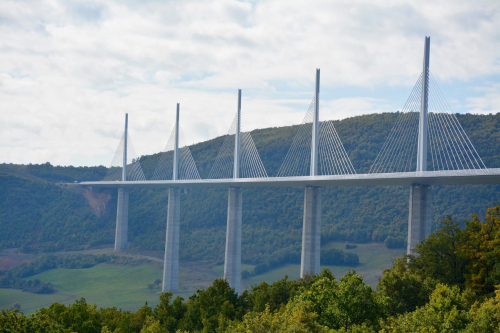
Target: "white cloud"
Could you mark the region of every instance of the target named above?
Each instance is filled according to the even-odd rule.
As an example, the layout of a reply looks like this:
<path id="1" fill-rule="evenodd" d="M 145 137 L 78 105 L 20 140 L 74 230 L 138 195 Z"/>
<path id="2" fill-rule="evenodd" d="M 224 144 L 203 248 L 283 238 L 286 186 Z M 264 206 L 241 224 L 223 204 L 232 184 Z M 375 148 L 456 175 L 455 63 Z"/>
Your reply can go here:
<path id="1" fill-rule="evenodd" d="M 500 112 L 500 83 L 492 83 L 491 85 L 484 87 L 477 87 L 476 90 L 486 93 L 482 96 L 478 97 L 471 97 L 467 98 L 468 105 L 466 106 L 470 109 L 469 113 L 480 114 L 495 114 Z"/>
<path id="2" fill-rule="evenodd" d="M 431 34 L 431 69 L 435 77 L 444 82 L 463 81 L 500 75 L 500 8 L 496 1 L 471 2 L 439 1 L 399 2 L 345 1 L 277 1 L 245 2 L 225 0 L 217 1 L 126 2 L 105 0 L 99 1 L 6 1 L 0 2 L 0 129 L 0 162 L 69 164 L 84 165 L 108 164 L 121 136 L 124 112 L 130 112 L 130 130 L 138 154 L 155 153 L 163 148 L 173 125 L 175 104 L 181 102 L 181 125 L 188 142 L 201 141 L 226 133 L 236 109 L 236 88 L 243 88 L 244 130 L 300 123 L 312 97 L 314 68 L 321 68 L 322 95 L 325 117 L 335 119 L 361 114 L 394 110 L 393 102 L 374 96 L 351 96 L 343 99 L 327 93 L 340 87 L 362 88 L 412 86 L 421 71 L 423 37 Z M 497 92 L 485 92 L 484 97 L 468 98 L 467 103 L 473 112 L 499 111 Z"/>
<path id="3" fill-rule="evenodd" d="M 387 104 L 387 101 L 371 98 L 365 98 L 360 97 L 356 98 L 342 98 L 329 101 L 321 105 L 321 118 L 326 119 L 338 120 L 356 116 L 364 115 L 374 113 L 393 112 L 394 108 Z"/>

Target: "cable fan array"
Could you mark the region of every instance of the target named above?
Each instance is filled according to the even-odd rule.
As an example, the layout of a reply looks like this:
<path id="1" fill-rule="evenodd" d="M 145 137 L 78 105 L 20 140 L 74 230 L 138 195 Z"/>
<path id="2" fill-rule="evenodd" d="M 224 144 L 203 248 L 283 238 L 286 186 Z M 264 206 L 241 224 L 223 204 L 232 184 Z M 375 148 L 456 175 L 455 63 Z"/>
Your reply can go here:
<path id="1" fill-rule="evenodd" d="M 438 110 L 429 113 L 429 145 L 433 170 L 452 170 L 475 169 L 486 169 L 485 165 L 460 124 L 456 116 L 451 112 L 451 108 L 444 97 L 431 73 L 430 87 L 429 90 L 430 96 L 430 100 L 434 102 L 432 110 Z"/>
<path id="2" fill-rule="evenodd" d="M 338 175 L 355 174 L 356 172 L 335 129 L 332 121 L 319 122 L 318 159 L 319 157 L 319 175 Z M 278 171 L 277 177 L 306 176 L 310 175 L 311 159 L 312 124 L 314 113 L 315 98 L 313 98 L 301 124 L 298 129 L 283 163 Z"/>
<path id="3" fill-rule="evenodd" d="M 485 169 L 486 167 L 448 104 L 431 73 L 429 71 L 428 104 L 427 166 L 428 171 L 476 169 Z M 416 170 L 420 109 L 423 74 L 421 74 L 382 148 L 371 167 L 369 173 L 408 172 Z"/>
<path id="4" fill-rule="evenodd" d="M 427 170 L 437 171 L 446 170 L 486 169 L 485 165 L 448 104 L 431 73 L 429 71 L 428 102 L 427 159 Z M 370 169 L 370 173 L 410 172 L 416 170 L 420 111 L 423 73 L 419 77 L 386 140 Z M 318 155 L 318 175 L 339 175 L 356 174 L 355 170 L 337 133 L 332 121 L 319 122 Z M 277 177 L 306 176 L 310 174 L 312 124 L 314 113 L 315 98 L 313 98 L 301 124 L 298 128 L 287 154 L 278 172 Z M 240 132 L 240 178 L 264 178 L 268 176 L 253 140 L 249 132 Z M 209 175 L 213 179 L 227 179 L 233 177 L 235 136 L 238 118 L 237 113 L 219 151 Z M 173 153 L 176 133 L 174 128 L 153 175 L 152 180 L 169 180 L 173 178 Z M 200 175 L 188 146 L 180 144 L 178 179 L 200 179 Z M 127 181 L 140 181 L 145 179 L 139 160 L 136 156 L 130 137 L 128 135 L 127 164 Z M 104 180 L 115 181 L 122 179 L 122 168 L 125 139 L 124 133 Z M 183 136 L 179 132 L 180 140 L 184 143 Z"/>
<path id="5" fill-rule="evenodd" d="M 193 158 L 189 148 L 185 143 L 184 137 L 181 130 L 179 130 L 179 137 L 178 162 L 178 179 L 189 179 L 193 180 L 197 179 L 201 179 Z M 173 180 L 173 162 L 175 142 L 176 132 L 176 128 L 174 127 L 164 150 L 161 154 L 160 158 L 152 178 L 154 180 Z"/>
<path id="6" fill-rule="evenodd" d="M 369 173 L 397 172 L 406 172 L 415 170 L 416 166 L 416 161 L 418 142 L 418 128 L 421 93 L 422 75 L 420 75 L 411 93 L 399 115 L 389 135 L 371 167 Z"/>
<path id="7" fill-rule="evenodd" d="M 136 154 L 131 140 L 130 135 L 127 135 L 127 155 L 126 168 L 127 172 L 126 179 L 128 181 L 142 181 L 146 180 L 138 158 Z M 125 133 L 124 133 L 118 146 L 106 175 L 104 178 L 105 181 L 122 181 L 123 160 L 125 141 Z"/>
<path id="8" fill-rule="evenodd" d="M 208 178 L 215 179 L 227 179 L 233 177 L 234 167 L 234 158 L 235 136 L 237 127 L 238 115 L 237 112 L 231 125 L 209 174 Z M 268 177 L 267 173 L 261 160 L 253 140 L 249 132 L 240 132 L 240 178 L 264 178 Z"/>

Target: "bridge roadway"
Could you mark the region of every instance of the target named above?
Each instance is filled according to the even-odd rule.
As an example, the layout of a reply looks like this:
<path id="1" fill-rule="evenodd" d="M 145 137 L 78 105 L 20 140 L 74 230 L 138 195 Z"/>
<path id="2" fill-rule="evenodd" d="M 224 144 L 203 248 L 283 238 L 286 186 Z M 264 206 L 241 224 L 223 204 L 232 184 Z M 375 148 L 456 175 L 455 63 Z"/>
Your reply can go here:
<path id="1" fill-rule="evenodd" d="M 138 187 L 161 188 L 193 188 L 216 187 L 304 187 L 308 186 L 325 187 L 348 186 L 399 186 L 422 185 L 452 185 L 475 184 L 500 184 L 500 167 L 490 169 L 482 169 L 447 171 L 433 171 L 390 173 L 358 174 L 348 175 L 313 176 L 295 177 L 244 178 L 230 179 L 172 180 L 128 181 L 100 181 L 80 182 L 81 186 L 101 188 L 133 188 Z"/>

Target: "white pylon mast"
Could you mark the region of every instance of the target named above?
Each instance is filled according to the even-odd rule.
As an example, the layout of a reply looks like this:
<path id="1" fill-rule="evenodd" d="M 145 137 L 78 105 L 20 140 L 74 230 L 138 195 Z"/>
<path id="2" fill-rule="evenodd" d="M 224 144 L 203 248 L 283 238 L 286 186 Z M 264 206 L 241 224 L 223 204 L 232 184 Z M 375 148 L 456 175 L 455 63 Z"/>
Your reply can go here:
<path id="1" fill-rule="evenodd" d="M 316 77 L 314 107 L 314 111 L 312 127 L 311 155 L 311 159 L 310 174 L 312 176 L 317 176 L 318 156 L 318 149 L 319 117 L 319 104 L 320 82 L 320 69 L 316 69 Z"/>
<path id="2" fill-rule="evenodd" d="M 241 89 L 238 89 L 238 94 L 237 115 L 237 120 L 235 138 L 234 162 L 234 167 L 233 178 L 239 178 L 240 174 L 240 138 L 241 116 Z"/>
<path id="3" fill-rule="evenodd" d="M 122 181 L 126 181 L 127 179 L 127 149 L 128 129 L 128 113 L 126 113 L 125 118 L 125 123 L 124 142 L 123 160 L 122 177 Z"/>
<path id="4" fill-rule="evenodd" d="M 418 143 L 418 148 L 417 161 L 416 172 L 427 171 L 427 144 L 428 122 L 428 101 L 429 79 L 429 69 L 430 47 L 430 37 L 425 37 L 424 51 L 423 66 L 422 81 L 421 102 L 419 122 Z"/>
<path id="5" fill-rule="evenodd" d="M 179 172 L 178 167 L 179 158 L 178 156 L 179 136 L 179 117 L 180 103 L 177 103 L 176 113 L 175 132 L 175 138 L 173 162 L 173 175 L 172 179 L 174 180 L 178 180 L 178 176 Z"/>

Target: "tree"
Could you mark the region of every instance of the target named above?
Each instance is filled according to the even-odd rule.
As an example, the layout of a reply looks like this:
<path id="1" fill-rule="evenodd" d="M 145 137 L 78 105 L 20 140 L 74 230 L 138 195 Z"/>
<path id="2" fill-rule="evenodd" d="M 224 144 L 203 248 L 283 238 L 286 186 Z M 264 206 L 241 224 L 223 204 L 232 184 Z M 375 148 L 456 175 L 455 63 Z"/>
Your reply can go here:
<path id="1" fill-rule="evenodd" d="M 259 333 L 263 332 L 276 333 L 300 333 L 304 332 L 319 333 L 328 332 L 327 328 L 322 326 L 315 321 L 317 314 L 311 311 L 306 305 L 301 303 L 294 306 L 283 307 L 276 311 L 272 311 L 269 306 L 262 312 L 256 313 L 250 313 L 245 316 L 242 322 L 235 327 L 230 325 L 228 331 L 236 333 Z"/>
<path id="2" fill-rule="evenodd" d="M 450 287 L 439 283 L 431 296 L 429 303 L 412 312 L 400 314 L 396 317 L 392 317 L 382 325 L 386 332 L 410 333 L 417 332 L 456 332 L 464 330 L 471 321 L 471 315 L 469 314 L 471 293 L 468 290 L 461 293 L 459 288 L 455 286 Z"/>
<path id="3" fill-rule="evenodd" d="M 131 316 L 131 322 L 136 331 L 137 331 L 141 330 L 144 326 L 146 322 L 147 318 L 153 316 L 153 312 L 152 308 L 148 306 L 147 302 L 146 301 L 145 305 L 138 309 L 138 311 Z"/>
<path id="4" fill-rule="evenodd" d="M 299 286 L 296 281 L 288 280 L 288 276 L 284 276 L 286 277 L 271 284 L 264 281 L 256 286 L 252 286 L 252 291 L 249 293 L 248 298 L 252 310 L 256 312 L 262 312 L 268 307 L 271 312 L 277 310 L 282 305 L 286 305 L 290 299 L 297 291 Z"/>
<path id="5" fill-rule="evenodd" d="M 99 320 L 98 312 L 96 310 L 96 305 L 89 305 L 83 297 L 79 300 L 76 300 L 73 304 L 67 307 L 63 304 L 58 303 L 54 303 L 48 308 L 43 308 L 37 311 L 38 316 L 46 318 L 59 324 L 63 327 L 73 332 L 88 333 L 100 332 L 102 326 Z"/>
<path id="6" fill-rule="evenodd" d="M 332 318 L 329 317 L 328 310 L 329 305 L 337 301 L 338 285 L 336 279 L 332 276 L 324 276 L 313 282 L 310 286 L 301 288 L 300 294 L 294 299 L 293 304 L 295 304 L 308 307 L 313 312 L 317 314 L 316 321 L 321 325 L 327 326 L 331 328 L 338 328 L 341 327 L 332 322 Z"/>
<path id="7" fill-rule="evenodd" d="M 444 284 L 459 286 L 462 291 L 467 287 L 480 295 L 493 294 L 496 285 L 500 279 L 500 205 L 487 210 L 485 221 L 481 222 L 474 213 L 472 221 L 465 221 L 465 229 L 461 229 L 458 224 L 449 216 L 441 222 L 441 228 L 433 232 L 430 236 L 415 247 L 414 251 L 416 255 L 407 256 L 409 262 L 408 269 L 423 279 L 429 278 Z"/>
<path id="8" fill-rule="evenodd" d="M 177 297 L 172 303 L 171 300 L 173 296 L 171 292 L 167 292 L 160 295 L 160 303 L 154 308 L 153 312 L 154 316 L 160 323 L 163 329 L 169 332 L 174 333 L 177 331 L 179 321 L 183 318 L 187 310 L 186 304 L 183 303 L 183 299 L 181 297 Z"/>
<path id="9" fill-rule="evenodd" d="M 159 320 L 156 319 L 152 316 L 148 316 L 146 319 L 145 323 L 140 332 L 143 333 L 163 333 L 168 331 L 164 330 L 160 324 Z"/>
<path id="10" fill-rule="evenodd" d="M 154 282 L 155 286 L 158 288 L 159 288 L 162 281 L 160 279 L 156 279 Z"/>
<path id="11" fill-rule="evenodd" d="M 233 290 L 225 279 L 215 279 L 212 285 L 205 290 L 198 290 L 194 295 L 190 297 L 186 305 L 187 310 L 184 316 L 179 323 L 179 329 L 189 331 L 200 331 L 213 332 L 219 327 L 219 323 L 229 320 L 241 320 L 243 316 L 249 309 L 246 291 L 239 297 Z"/>
<path id="12" fill-rule="evenodd" d="M 16 309 L 12 310 L 8 309 L 6 310 L 2 309 L 0 315 L 0 328 L 6 332 L 25 332 L 26 327 L 27 323 L 27 319 L 22 312 Z"/>
<path id="13" fill-rule="evenodd" d="M 494 333 L 500 331 L 500 290 L 497 289 L 495 292 L 496 294 L 494 298 L 488 299 L 481 304 L 476 302 L 470 311 L 473 318 L 473 320 L 467 328 L 467 332 L 472 332 Z"/>
<path id="14" fill-rule="evenodd" d="M 344 275 L 338 283 L 333 277 L 322 277 L 317 280 L 308 288 L 301 289 L 303 290 L 292 303 L 297 304 L 308 304 L 311 310 L 318 315 L 316 321 L 321 325 L 336 329 L 347 329 L 355 325 L 360 325 L 364 323 L 370 326 L 378 326 L 378 318 L 383 316 L 382 307 L 377 301 L 371 287 L 364 284 L 362 277 L 356 275 L 355 271 L 349 271 L 348 274 Z"/>
<path id="15" fill-rule="evenodd" d="M 332 323 L 335 323 L 337 327 L 346 329 L 354 325 L 358 325 L 366 323 L 372 326 L 378 326 L 378 320 L 383 314 L 381 307 L 375 298 L 373 290 L 369 285 L 365 285 L 362 277 L 356 274 L 354 270 L 349 272 L 341 278 L 338 288 L 336 302 L 331 303 L 328 307 L 328 313 Z"/>
<path id="16" fill-rule="evenodd" d="M 459 228 L 458 222 L 454 222 L 449 215 L 441 223 L 441 228 L 435 231 L 426 239 L 417 245 L 414 250 L 417 256 L 410 256 L 409 259 L 411 268 L 416 270 L 423 278 L 428 277 L 444 284 L 457 285 L 463 290 L 465 287 L 465 276 L 468 271 L 468 265 L 469 261 L 462 250 L 468 239 L 468 235 L 466 231 Z"/>
<path id="17" fill-rule="evenodd" d="M 430 278 L 419 275 L 415 269 L 410 269 L 405 255 L 403 258 L 397 258 L 391 269 L 384 270 L 382 278 L 379 281 L 377 288 L 377 295 L 379 302 L 384 304 L 385 309 L 389 315 L 394 315 L 407 312 L 412 312 L 418 307 L 424 306 L 429 300 L 429 298 L 435 288 L 437 282 Z"/>
<path id="18" fill-rule="evenodd" d="M 466 223 L 466 232 L 468 236 L 468 241 L 464 248 L 465 255 L 470 260 L 467 275 L 467 285 L 473 290 L 481 295 L 490 294 L 494 292 L 495 286 L 500 280 L 500 206 L 488 208 L 484 223 L 480 222 L 476 215 L 473 215 L 473 220 Z"/>
<path id="19" fill-rule="evenodd" d="M 148 283 L 147 286 L 150 291 L 152 291 L 154 289 L 155 285 L 151 283 Z"/>

